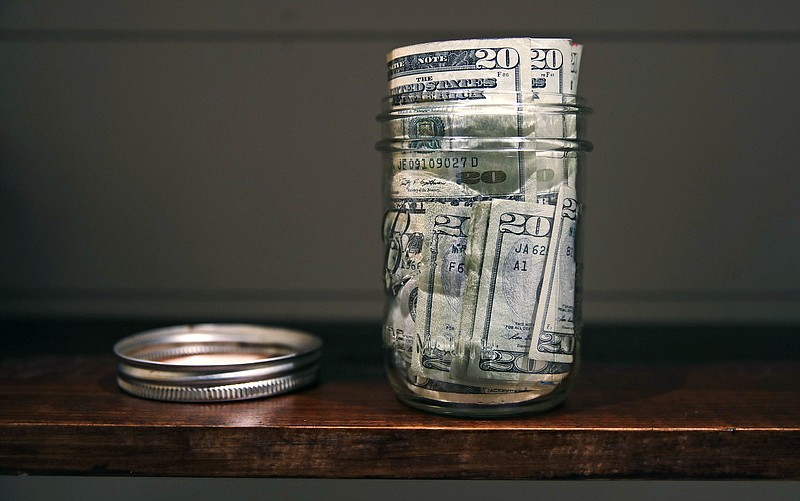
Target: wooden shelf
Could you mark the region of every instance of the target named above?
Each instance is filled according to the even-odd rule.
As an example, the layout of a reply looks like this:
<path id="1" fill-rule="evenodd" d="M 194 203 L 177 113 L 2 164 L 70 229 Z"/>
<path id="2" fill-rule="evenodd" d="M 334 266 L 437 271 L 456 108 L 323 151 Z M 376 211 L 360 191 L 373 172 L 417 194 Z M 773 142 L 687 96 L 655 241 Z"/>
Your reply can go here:
<path id="1" fill-rule="evenodd" d="M 131 324 L 86 328 L 73 324 L 61 330 L 62 349 L 54 350 L 51 334 L 59 331 L 58 324 L 21 323 L 5 324 L 4 335 L 29 333 L 26 341 L 5 354 L 0 364 L 0 472 L 7 474 L 366 478 L 574 479 L 578 478 L 763 479 L 800 478 L 800 366 L 793 349 L 772 359 L 650 360 L 587 360 L 567 404 L 549 413 L 511 419 L 469 420 L 437 416 L 410 409 L 397 401 L 381 372 L 378 326 L 330 326 L 316 330 L 326 339 L 322 382 L 314 388 L 270 399 L 222 404 L 175 404 L 138 399 L 124 394 L 115 385 L 116 364 L 108 349 L 115 339 L 133 332 Z M 99 353 L 77 353 L 69 339 L 90 338 L 103 330 Z M 351 348 L 360 342 L 368 358 Z"/>

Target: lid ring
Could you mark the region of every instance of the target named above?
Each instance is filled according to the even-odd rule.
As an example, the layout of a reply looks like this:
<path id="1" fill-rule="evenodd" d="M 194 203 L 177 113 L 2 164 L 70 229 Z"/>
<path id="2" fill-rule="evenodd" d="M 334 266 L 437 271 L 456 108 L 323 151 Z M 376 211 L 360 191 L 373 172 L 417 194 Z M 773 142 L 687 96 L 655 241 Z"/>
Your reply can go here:
<path id="1" fill-rule="evenodd" d="M 134 396 L 156 400 L 179 402 L 219 402 L 251 399 L 279 395 L 310 385 L 318 380 L 322 341 L 312 334 L 288 329 L 244 324 L 201 324 L 169 327 L 142 332 L 125 338 L 115 344 L 114 351 L 118 360 L 117 383 L 122 390 Z"/>

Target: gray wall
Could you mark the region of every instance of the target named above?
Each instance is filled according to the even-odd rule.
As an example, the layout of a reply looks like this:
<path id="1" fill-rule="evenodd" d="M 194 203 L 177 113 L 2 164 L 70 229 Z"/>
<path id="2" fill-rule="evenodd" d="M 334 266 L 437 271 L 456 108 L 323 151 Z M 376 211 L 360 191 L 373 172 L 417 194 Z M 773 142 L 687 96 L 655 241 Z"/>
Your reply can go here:
<path id="1" fill-rule="evenodd" d="M 800 154 L 797 143 L 800 18 L 797 2 L 519 1 L 363 2 L 4 1 L 0 13 L 0 315 L 99 315 L 378 321 L 381 315 L 380 158 L 374 147 L 380 131 L 374 119 L 386 90 L 384 58 L 388 50 L 407 43 L 479 36 L 569 36 L 585 44 L 580 88 L 595 112 L 589 119 L 589 139 L 596 144 L 587 165 L 585 311 L 587 322 L 797 322 L 800 318 L 800 271 L 794 259 L 800 247 Z"/>

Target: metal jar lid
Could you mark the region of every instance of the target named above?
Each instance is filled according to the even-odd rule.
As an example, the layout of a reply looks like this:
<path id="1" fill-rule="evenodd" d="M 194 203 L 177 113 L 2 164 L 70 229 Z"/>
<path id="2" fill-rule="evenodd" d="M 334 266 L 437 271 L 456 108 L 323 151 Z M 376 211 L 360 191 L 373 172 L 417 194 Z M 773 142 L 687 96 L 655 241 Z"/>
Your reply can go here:
<path id="1" fill-rule="evenodd" d="M 114 351 L 118 359 L 118 384 L 122 390 L 135 396 L 157 400 L 183 402 L 212 402 L 242 400 L 278 395 L 313 384 L 318 379 L 322 342 L 318 337 L 308 333 L 288 329 L 241 324 L 199 324 L 169 327 L 147 331 L 124 338 L 115 344 Z"/>

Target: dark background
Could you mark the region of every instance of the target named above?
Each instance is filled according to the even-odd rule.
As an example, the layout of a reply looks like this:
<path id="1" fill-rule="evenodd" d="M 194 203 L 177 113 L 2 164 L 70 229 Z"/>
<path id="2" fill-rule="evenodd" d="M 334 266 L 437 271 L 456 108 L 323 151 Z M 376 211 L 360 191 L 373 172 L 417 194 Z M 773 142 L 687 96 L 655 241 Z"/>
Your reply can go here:
<path id="1" fill-rule="evenodd" d="M 5 1 L 0 12 L 0 315 L 59 315 L 286 320 L 381 321 L 380 156 L 374 149 L 380 130 L 375 118 L 386 90 L 385 53 L 400 45 L 440 39 L 496 36 L 569 36 L 585 45 L 579 90 L 593 109 L 587 136 L 595 145 L 586 166 L 585 320 L 589 323 L 717 322 L 796 323 L 800 317 L 800 270 L 795 260 L 800 244 L 800 152 L 797 147 L 800 11 L 795 1 L 733 2 L 582 1 L 406 2 L 142 2 L 88 1 Z"/>
<path id="2" fill-rule="evenodd" d="M 519 36 L 571 37 L 585 45 L 579 89 L 595 112 L 589 118 L 588 138 L 596 145 L 586 165 L 584 306 L 586 325 L 773 325 L 784 333 L 800 321 L 800 224 L 800 154 L 797 145 L 800 9 L 796 1 L 739 2 L 561 1 L 322 2 L 318 1 L 7 1 L 0 3 L 0 320 L 76 319 L 205 320 L 379 324 L 382 311 L 381 174 L 376 116 L 386 90 L 385 53 L 395 47 L 418 42 L 459 38 Z M 59 479 L 3 479 L 0 493 L 29 493 L 59 485 Z M 98 479 L 77 489 L 117 488 L 124 480 Z M 272 488 L 297 489 L 300 481 L 271 482 Z M 206 484 L 206 494 L 228 483 Z M 242 494 L 256 484 L 236 483 Z M 156 485 L 180 488 L 177 479 Z"/>

